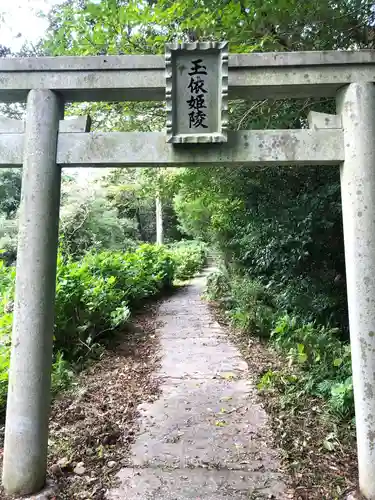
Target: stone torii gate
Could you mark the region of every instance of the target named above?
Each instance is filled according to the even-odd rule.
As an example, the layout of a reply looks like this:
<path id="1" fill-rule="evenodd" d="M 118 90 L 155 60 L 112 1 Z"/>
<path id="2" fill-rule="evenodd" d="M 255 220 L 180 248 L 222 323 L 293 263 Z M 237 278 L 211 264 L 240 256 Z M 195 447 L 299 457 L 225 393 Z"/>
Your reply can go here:
<path id="1" fill-rule="evenodd" d="M 7 493 L 23 494 L 36 493 L 45 483 L 50 399 L 50 386 L 61 171 L 61 167 L 163 166 L 194 165 L 201 167 L 211 164 L 259 166 L 268 165 L 315 165 L 327 168 L 340 166 L 349 311 L 358 447 L 360 491 L 370 500 L 375 500 L 375 85 L 375 51 L 339 52 L 226 54 L 224 44 L 211 62 L 200 59 L 200 67 L 215 69 L 219 80 L 220 110 L 208 98 L 207 113 L 211 110 L 216 118 L 209 126 L 209 134 L 204 137 L 201 121 L 199 136 L 184 128 L 178 106 L 174 109 L 171 85 L 181 87 L 174 69 L 175 61 L 158 56 L 113 56 L 6 59 L 0 60 L 0 102 L 27 102 L 26 122 L 3 120 L 0 124 L 0 167 L 23 167 L 16 287 L 4 454 L 3 483 Z M 337 115 L 309 114 L 309 130 L 246 130 L 226 133 L 225 118 L 227 91 L 230 99 L 273 99 L 319 97 L 337 97 Z M 85 101 L 165 100 L 169 103 L 168 133 L 93 133 L 80 121 L 63 122 L 64 102 Z M 185 50 L 208 49 L 200 44 L 184 46 Z M 203 144 L 174 144 L 174 142 L 207 142 Z M 190 70 L 180 65 L 180 73 Z"/>

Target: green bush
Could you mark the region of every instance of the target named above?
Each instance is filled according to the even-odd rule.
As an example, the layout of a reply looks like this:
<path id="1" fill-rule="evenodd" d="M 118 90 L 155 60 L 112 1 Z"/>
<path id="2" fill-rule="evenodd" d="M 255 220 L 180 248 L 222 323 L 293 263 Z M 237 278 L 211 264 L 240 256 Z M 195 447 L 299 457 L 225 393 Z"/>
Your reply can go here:
<path id="1" fill-rule="evenodd" d="M 129 318 L 131 309 L 137 306 L 146 298 L 157 295 L 160 291 L 171 286 L 174 274 L 174 267 L 172 259 L 169 253 L 164 247 L 160 247 L 149 244 L 143 244 L 134 252 L 125 253 L 108 251 L 97 253 L 89 253 L 79 261 L 75 261 L 59 259 L 57 278 L 55 326 L 55 348 L 69 358 L 75 358 L 86 350 L 91 349 L 97 338 L 115 329 Z"/>
<path id="2" fill-rule="evenodd" d="M 242 275 L 230 275 L 225 271 L 216 270 L 208 276 L 207 285 L 207 295 L 209 299 L 217 301 L 226 309 L 227 315 L 234 326 L 244 332 L 248 332 L 254 334 L 264 337 L 269 337 L 273 322 L 274 314 L 274 300 L 272 296 L 264 286 L 259 282 Z"/>
<path id="3" fill-rule="evenodd" d="M 354 406 L 351 367 L 350 345 L 342 341 L 339 329 L 327 327 L 314 322 L 306 322 L 304 318 L 286 314 L 278 316 L 279 303 L 261 283 L 239 274 L 231 274 L 225 270 L 216 270 L 208 276 L 207 287 L 207 295 L 210 300 L 214 300 L 224 308 L 228 317 L 233 325 L 244 333 L 253 334 L 263 337 L 270 337 L 270 341 L 286 358 L 286 367 L 279 371 L 270 370 L 262 376 L 259 387 L 263 389 L 276 388 L 286 397 L 298 398 L 305 394 L 321 397 L 327 401 L 329 409 L 340 418 L 350 418 L 354 416 Z"/>
<path id="4" fill-rule="evenodd" d="M 341 418 L 354 417 L 353 387 L 352 383 L 350 345 L 339 340 L 338 336 L 339 330 L 312 323 L 304 323 L 296 317 L 285 315 L 277 320 L 271 335 L 271 340 L 274 345 L 285 354 L 289 364 L 289 369 L 297 368 L 294 372 L 295 376 L 290 385 L 283 391 L 298 393 L 299 396 L 306 393 L 326 399 L 332 412 Z M 261 384 L 270 383 L 272 378 L 267 380 L 263 377 Z"/>
<path id="5" fill-rule="evenodd" d="M 229 315 L 234 325 L 242 330 L 256 334 L 262 337 L 268 337 L 272 326 L 274 311 L 273 299 L 264 286 L 260 282 L 241 276 L 235 276 L 231 282 L 231 306 L 229 311 Z"/>
<path id="6" fill-rule="evenodd" d="M 230 294 L 231 288 L 229 275 L 224 271 L 216 269 L 210 273 L 207 278 L 206 289 L 206 294 L 208 299 L 216 301 L 226 302 L 230 302 Z"/>
<path id="7" fill-rule="evenodd" d="M 11 336 L 12 322 L 12 316 L 11 307 L 14 291 L 15 268 L 11 267 L 6 267 L 4 261 L 0 260 L 0 414 L 4 407 L 6 398 L 8 381 L 8 372 Z"/>
<path id="8" fill-rule="evenodd" d="M 163 290 L 172 286 L 175 265 L 170 251 L 164 247 L 144 243 L 136 251 L 124 253 L 108 251 L 96 253 L 88 253 L 78 262 L 58 256 L 56 295 L 54 343 L 54 356 L 52 376 L 52 391 L 56 392 L 67 385 L 73 375 L 70 366 L 85 356 L 101 352 L 103 341 L 112 335 L 113 331 L 126 322 L 132 310 L 140 305 L 143 300 L 158 294 Z M 4 409 L 7 390 L 12 318 L 11 305 L 14 293 L 15 267 L 8 267 L 0 260 L 0 391 L 0 412 Z"/>
<path id="9" fill-rule="evenodd" d="M 15 261 L 17 253 L 17 242 L 18 222 L 18 218 L 15 217 L 11 218 L 7 218 L 0 213 L 0 260 L 4 260 L 5 264 L 11 264 Z"/>
<path id="10" fill-rule="evenodd" d="M 171 254 L 176 267 L 175 274 L 175 278 L 181 280 L 186 280 L 192 278 L 198 272 L 202 270 L 207 260 L 207 249 L 205 244 L 197 241 L 183 241 L 170 245 Z"/>

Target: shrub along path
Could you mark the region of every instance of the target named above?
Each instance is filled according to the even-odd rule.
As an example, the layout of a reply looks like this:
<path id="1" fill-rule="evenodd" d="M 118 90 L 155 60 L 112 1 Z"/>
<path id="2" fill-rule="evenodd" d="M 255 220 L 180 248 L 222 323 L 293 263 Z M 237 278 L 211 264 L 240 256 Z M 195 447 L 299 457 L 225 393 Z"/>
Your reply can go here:
<path id="1" fill-rule="evenodd" d="M 157 331 L 161 347 L 162 362 L 156 376 L 160 381 L 161 395 L 157 400 L 143 404 L 140 409 L 139 430 L 136 434 L 126 466 L 120 470 L 117 476 L 119 484 L 107 494 L 106 498 L 113 500 L 127 499 L 132 500 L 172 500 L 197 499 L 212 500 L 237 499 L 289 498 L 281 471 L 277 451 L 273 449 L 267 416 L 259 403 L 254 386 L 249 382 L 246 364 L 237 349 L 228 340 L 221 327 L 213 320 L 208 307 L 200 298 L 206 279 L 202 275 L 160 306 L 158 315 L 159 327 Z"/>

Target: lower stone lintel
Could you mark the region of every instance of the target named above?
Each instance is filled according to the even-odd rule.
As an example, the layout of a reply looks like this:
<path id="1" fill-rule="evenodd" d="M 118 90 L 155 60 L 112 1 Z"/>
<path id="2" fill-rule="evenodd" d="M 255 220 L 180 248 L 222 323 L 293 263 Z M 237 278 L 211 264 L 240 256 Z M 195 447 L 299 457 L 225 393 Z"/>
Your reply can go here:
<path id="1" fill-rule="evenodd" d="M 78 167 L 163 166 L 174 166 L 243 165 L 247 166 L 294 165 L 337 165 L 344 160 L 344 152 L 343 133 L 341 129 L 303 130 L 247 130 L 228 133 L 228 142 L 224 144 L 182 144 L 177 147 L 166 143 L 165 133 L 124 132 L 59 133 L 58 144 L 57 163 L 64 167 Z M 23 134 L 0 134 L 0 167 L 21 167 L 23 155 Z"/>

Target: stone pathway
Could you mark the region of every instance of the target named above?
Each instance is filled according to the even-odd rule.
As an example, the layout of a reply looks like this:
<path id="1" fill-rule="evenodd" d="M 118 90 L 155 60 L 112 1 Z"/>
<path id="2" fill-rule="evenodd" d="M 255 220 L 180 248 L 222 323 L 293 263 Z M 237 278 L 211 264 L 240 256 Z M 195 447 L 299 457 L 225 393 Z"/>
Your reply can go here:
<path id="1" fill-rule="evenodd" d="M 223 329 L 214 321 L 206 304 L 200 299 L 205 283 L 205 276 L 196 279 L 188 286 L 161 305 L 159 312 L 160 327 L 158 331 L 163 357 L 160 372 L 162 395 L 158 400 L 141 408 L 141 428 L 133 446 L 130 467 L 120 470 L 118 477 L 120 486 L 109 493 L 108 500 L 146 500 L 211 500 L 285 498 L 285 489 L 276 451 L 270 448 L 269 431 L 267 427 L 267 416 L 257 400 L 255 387 L 248 380 L 247 365 L 236 348 L 228 340 Z"/>

